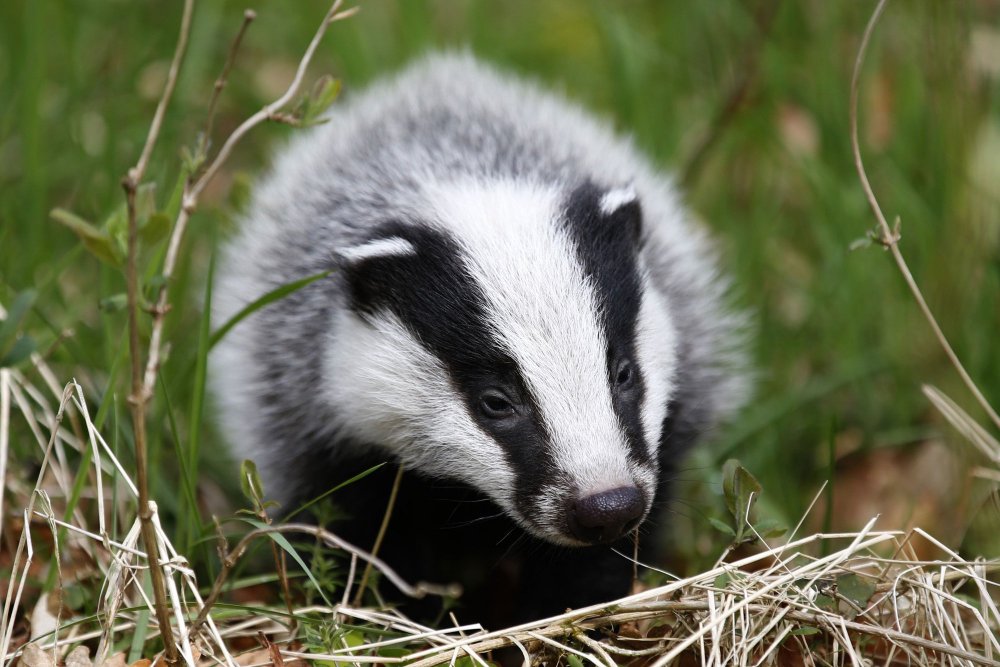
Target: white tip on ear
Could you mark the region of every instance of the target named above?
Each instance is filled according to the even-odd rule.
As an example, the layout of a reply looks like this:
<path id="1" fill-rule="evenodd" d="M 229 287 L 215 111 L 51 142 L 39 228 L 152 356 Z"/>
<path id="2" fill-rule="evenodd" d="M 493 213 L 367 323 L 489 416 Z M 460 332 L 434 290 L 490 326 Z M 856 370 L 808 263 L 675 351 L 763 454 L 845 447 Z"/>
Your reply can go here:
<path id="1" fill-rule="evenodd" d="M 410 241 L 399 237 L 388 237 L 374 240 L 358 245 L 342 249 L 337 254 L 348 262 L 354 263 L 376 258 L 403 256 L 416 254 L 416 250 Z"/>
<path id="2" fill-rule="evenodd" d="M 629 186 L 613 189 L 604 194 L 600 201 L 600 209 L 602 214 L 609 215 L 626 205 L 635 202 L 639 196 L 630 184 Z"/>

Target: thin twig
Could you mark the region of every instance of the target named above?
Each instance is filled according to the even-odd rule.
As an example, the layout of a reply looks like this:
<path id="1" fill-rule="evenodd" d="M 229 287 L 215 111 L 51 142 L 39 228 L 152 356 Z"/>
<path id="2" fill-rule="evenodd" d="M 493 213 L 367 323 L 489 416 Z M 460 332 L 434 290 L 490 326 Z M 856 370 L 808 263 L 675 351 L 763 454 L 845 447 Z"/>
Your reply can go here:
<path id="1" fill-rule="evenodd" d="M 132 415 L 138 494 L 138 514 L 141 524 L 142 537 L 147 554 L 157 620 L 164 643 L 165 657 L 168 664 L 172 666 L 178 664 L 178 656 L 173 637 L 167 602 L 164 574 L 159 564 L 158 551 L 150 505 L 148 475 L 148 458 L 146 436 L 146 408 L 150 394 L 144 392 L 142 382 L 143 352 L 140 340 L 138 317 L 139 305 L 137 260 L 138 230 L 135 205 L 136 193 L 136 182 L 129 177 L 125 186 L 129 219 L 128 230 L 127 289 L 129 345 L 131 361 L 131 394 L 128 401 Z"/>
<path id="2" fill-rule="evenodd" d="M 304 53 L 291 83 L 283 95 L 273 102 L 265 106 L 238 126 L 227 139 L 206 171 L 198 180 L 186 197 L 186 204 L 193 204 L 221 166 L 228 158 L 234 147 L 248 132 L 261 123 L 272 119 L 277 113 L 291 102 L 297 94 L 313 56 L 330 24 L 354 15 L 357 8 L 339 11 L 344 0 L 335 0 Z"/>
<path id="3" fill-rule="evenodd" d="M 193 12 L 193 0 L 185 0 L 179 35 L 163 91 L 149 129 L 145 143 L 139 159 L 135 166 L 129 171 L 127 178 L 137 187 L 144 177 L 147 166 L 160 132 L 165 113 L 173 94 L 187 46 Z"/>
<path id="4" fill-rule="evenodd" d="M 146 436 L 146 408 L 152 391 L 144 389 L 142 382 L 143 352 L 140 340 L 138 317 L 139 313 L 138 240 L 138 224 L 136 206 L 136 195 L 143 178 L 160 131 L 165 113 L 173 94 L 187 45 L 193 11 L 193 0 L 185 0 L 179 35 L 165 85 L 139 159 L 122 181 L 126 196 L 128 219 L 128 249 L 126 270 L 129 343 L 131 363 L 131 393 L 129 400 L 133 425 L 138 491 L 138 511 L 144 545 L 147 552 L 157 620 L 163 640 L 166 661 L 171 667 L 179 662 L 172 631 L 163 571 L 159 565 L 157 542 L 149 503 Z"/>
<path id="5" fill-rule="evenodd" d="M 852 151 L 857 172 L 867 199 L 878 221 L 881 233 L 880 243 L 890 251 L 909 288 L 945 353 L 967 387 L 998 429 L 1000 429 L 1000 417 L 987 400 L 966 370 L 951 346 L 925 300 L 898 246 L 899 236 L 898 229 L 892 229 L 883 214 L 868 179 L 861 155 L 858 130 L 858 106 L 860 74 L 866 50 L 875 27 L 889 0 L 879 0 L 865 29 L 857 55 L 852 76 L 850 96 L 850 130 Z"/>
<path id="6" fill-rule="evenodd" d="M 247 8 L 244 12 L 243 21 L 231 45 L 223 68 L 213 87 L 213 92 L 209 102 L 205 127 L 202 133 L 203 148 L 207 150 L 210 142 L 217 105 L 222 92 L 228 81 L 229 74 L 235 62 L 242 40 L 250 25 L 256 19 L 256 11 Z"/>
<path id="7" fill-rule="evenodd" d="M 162 353 L 162 339 L 166 313 L 169 309 L 168 298 L 169 283 L 175 269 L 181 243 L 188 223 L 197 205 L 200 194 L 211 181 L 239 141 L 254 128 L 264 122 L 271 119 L 294 98 L 298 91 L 313 56 L 327 29 L 331 23 L 354 15 L 356 8 L 339 11 L 344 0 L 335 0 L 322 21 L 301 60 L 293 80 L 283 95 L 248 118 L 231 133 L 205 171 L 194 181 L 185 186 L 180 210 L 174 223 L 161 273 L 164 279 L 159 289 L 153 313 L 153 322 L 143 386 L 146 393 L 151 394 L 154 387 Z"/>
<path id="8" fill-rule="evenodd" d="M 373 556 L 377 556 L 380 549 L 390 521 L 396 500 L 403 473 L 403 467 L 399 465 L 391 490 L 382 521 L 371 552 Z M 369 560 L 363 572 L 354 601 L 354 606 L 360 606 L 362 602 L 364 592 L 366 588 L 372 569 L 372 562 Z"/>
<path id="9" fill-rule="evenodd" d="M 178 657 L 171 630 L 163 572 L 158 566 L 157 546 L 149 505 L 146 436 L 146 409 L 153 392 L 161 358 L 163 328 L 168 310 L 168 285 L 176 264 L 181 240 L 199 195 L 214 176 L 239 139 L 290 101 L 297 92 L 313 54 L 331 21 L 336 19 L 342 0 L 335 1 L 322 22 L 300 63 L 296 76 L 286 92 L 276 103 L 267 106 L 242 124 L 231 134 L 207 169 L 196 181 L 185 184 L 181 208 L 172 230 L 162 273 L 164 280 L 159 289 L 152 315 L 153 324 L 144 372 L 138 326 L 139 297 L 137 257 L 138 249 L 138 224 L 136 208 L 136 195 L 161 127 L 165 112 L 173 93 L 190 32 L 193 0 L 186 0 L 179 38 L 164 90 L 139 160 L 123 180 L 128 210 L 128 256 L 126 272 L 128 295 L 130 355 L 132 359 L 132 387 L 129 401 L 132 413 L 137 465 L 137 484 L 139 488 L 139 511 L 144 545 L 148 555 L 158 624 L 164 641 L 167 663 L 175 665 Z M 251 17 L 245 14 L 243 25 L 231 52 L 232 58 Z M 230 62 L 220 78 L 224 80 Z M 210 117 L 214 111 L 214 97 Z"/>

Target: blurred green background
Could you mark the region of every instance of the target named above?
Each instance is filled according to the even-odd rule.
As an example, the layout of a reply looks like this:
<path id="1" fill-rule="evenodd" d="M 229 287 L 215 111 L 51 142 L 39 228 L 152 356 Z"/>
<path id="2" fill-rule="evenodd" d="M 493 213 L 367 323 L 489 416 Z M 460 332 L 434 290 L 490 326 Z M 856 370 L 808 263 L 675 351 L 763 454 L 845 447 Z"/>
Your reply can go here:
<path id="1" fill-rule="evenodd" d="M 755 314 L 758 397 L 739 420 L 693 457 L 677 508 L 678 542 L 707 558 L 716 544 L 705 517 L 721 515 L 713 482 L 723 459 L 736 455 L 763 482 L 767 512 L 794 525 L 826 479 L 832 480 L 809 526 L 856 529 L 877 512 L 884 528 L 918 524 L 981 551 L 998 515 L 987 485 L 969 476 L 977 460 L 921 394 L 921 382 L 937 385 L 982 419 L 918 312 L 888 254 L 875 247 L 851 249 L 875 225 L 853 168 L 848 127 L 849 73 L 873 3 L 765 0 L 686 2 L 372 0 L 355 18 L 333 25 L 314 62 L 310 78 L 329 72 L 343 81 L 345 95 L 435 47 L 468 47 L 485 59 L 545 82 L 606 118 L 682 181 L 692 209 L 717 235 L 743 302 Z M 174 48 L 182 3 L 123 0 L 16 0 L 0 3 L 0 304 L 33 287 L 40 293 L 25 326 L 63 375 L 82 381 L 115 434 L 116 446 L 127 451 L 127 371 L 122 361 L 124 313 L 98 304 L 125 291 L 123 277 L 82 250 L 75 236 L 49 217 L 57 206 L 99 223 L 123 201 L 120 179 L 137 158 Z M 892 2 L 874 37 L 861 88 L 862 144 L 871 180 L 888 218 L 901 217 L 903 251 L 957 352 L 994 406 L 1000 398 L 1000 1 Z M 273 148 L 295 129 L 271 124 L 245 141 L 206 194 L 192 224 L 173 291 L 168 328 L 171 350 L 150 422 L 157 478 L 154 495 L 169 512 L 183 511 L 172 461 L 195 431 L 200 435 L 203 481 L 232 479 L 234 471 L 219 461 L 220 439 L 198 407 L 192 374 L 208 259 Z M 326 5 L 316 0 L 264 1 L 251 5 L 257 13 L 220 104 L 215 145 L 240 121 L 283 90 Z M 148 175 L 162 206 L 179 175 L 181 146 L 192 146 L 204 122 L 206 103 L 246 4 L 208 0 L 197 4 L 185 67 Z M 38 458 L 33 447 L 15 444 L 26 461 Z"/>

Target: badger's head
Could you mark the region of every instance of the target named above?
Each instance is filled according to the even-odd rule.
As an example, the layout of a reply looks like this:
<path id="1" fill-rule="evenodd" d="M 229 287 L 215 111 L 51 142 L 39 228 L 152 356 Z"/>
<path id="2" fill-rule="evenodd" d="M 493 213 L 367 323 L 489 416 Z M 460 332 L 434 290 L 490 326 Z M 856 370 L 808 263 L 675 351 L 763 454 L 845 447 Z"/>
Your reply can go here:
<path id="1" fill-rule="evenodd" d="M 649 512 L 657 486 L 657 454 L 672 388 L 676 338 L 663 297 L 651 287 L 641 259 L 642 209 L 631 188 L 603 189 L 590 183 L 564 190 L 508 181 L 436 185 L 426 191 L 428 206 L 415 220 L 388 221 L 366 240 L 339 252 L 347 286 L 347 306 L 333 323 L 327 362 L 328 394 L 343 422 L 338 426 L 355 439 L 389 448 L 410 470 L 474 485 L 530 532 L 557 544 L 578 545 L 613 541 L 636 527 Z"/>

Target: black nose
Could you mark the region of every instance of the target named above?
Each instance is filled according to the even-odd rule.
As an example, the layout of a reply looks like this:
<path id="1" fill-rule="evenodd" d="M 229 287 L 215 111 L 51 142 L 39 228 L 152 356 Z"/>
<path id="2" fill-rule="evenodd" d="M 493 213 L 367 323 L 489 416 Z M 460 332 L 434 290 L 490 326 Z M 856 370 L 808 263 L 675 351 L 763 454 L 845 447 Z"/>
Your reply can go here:
<path id="1" fill-rule="evenodd" d="M 625 486 L 578 498 L 569 508 L 568 521 L 571 532 L 576 538 L 589 543 L 610 542 L 615 540 L 634 529 L 643 515 L 644 505 L 642 495 L 635 486 Z"/>

